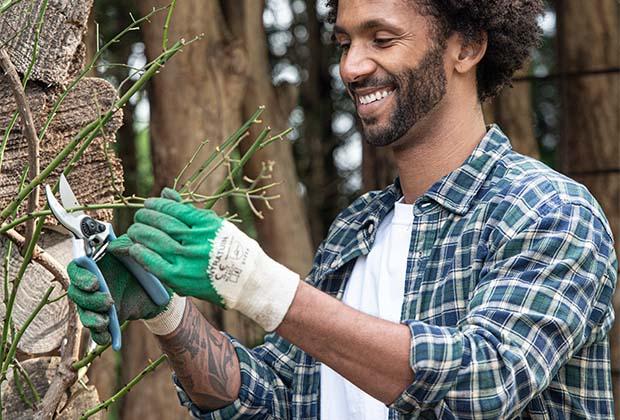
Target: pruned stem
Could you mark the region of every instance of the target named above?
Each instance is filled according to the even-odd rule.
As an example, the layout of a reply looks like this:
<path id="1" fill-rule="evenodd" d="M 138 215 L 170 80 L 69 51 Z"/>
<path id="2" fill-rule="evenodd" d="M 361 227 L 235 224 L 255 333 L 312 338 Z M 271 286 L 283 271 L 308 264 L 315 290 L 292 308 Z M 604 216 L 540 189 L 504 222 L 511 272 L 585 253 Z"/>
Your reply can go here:
<path id="1" fill-rule="evenodd" d="M 90 352 L 83 358 L 72 364 L 72 368 L 76 371 L 88 365 L 98 357 L 106 350 L 112 345 L 110 343 L 106 345 L 97 345 L 94 350 Z M 122 332 L 125 330 L 129 323 L 130 322 L 126 321 L 120 326 Z"/>

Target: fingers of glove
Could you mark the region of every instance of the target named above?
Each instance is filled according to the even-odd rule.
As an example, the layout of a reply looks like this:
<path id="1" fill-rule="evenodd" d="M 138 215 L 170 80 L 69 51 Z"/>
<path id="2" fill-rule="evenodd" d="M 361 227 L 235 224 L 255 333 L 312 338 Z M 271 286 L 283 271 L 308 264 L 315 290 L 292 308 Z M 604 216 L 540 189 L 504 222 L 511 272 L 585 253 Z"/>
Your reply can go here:
<path id="1" fill-rule="evenodd" d="M 189 204 L 183 204 L 172 200 L 161 198 L 150 198 L 145 201 L 144 206 L 145 208 L 169 215 L 179 220 L 188 226 L 191 227 L 202 223 L 204 218 L 210 215 L 211 211 L 206 211 L 198 209 Z"/>
<path id="2" fill-rule="evenodd" d="M 77 288 L 87 292 L 93 292 L 99 289 L 99 284 L 97 278 L 93 273 L 86 269 L 79 266 L 73 261 L 67 266 L 67 272 L 70 279 L 71 285 Z"/>
<path id="3" fill-rule="evenodd" d="M 134 244 L 127 234 L 124 234 L 120 236 L 115 240 L 110 242 L 108 245 L 107 251 L 108 251 L 115 255 L 122 256 L 129 256 L 129 248 Z"/>
<path id="4" fill-rule="evenodd" d="M 136 223 L 140 223 L 151 226 L 164 232 L 176 240 L 180 240 L 180 237 L 189 230 L 189 227 L 178 219 L 163 213 L 145 208 L 140 210 L 134 215 L 134 220 Z"/>
<path id="5" fill-rule="evenodd" d="M 181 253 L 183 250 L 181 245 L 166 233 L 158 229 L 148 225 L 140 223 L 135 223 L 129 228 L 127 233 L 133 242 L 134 244 L 130 249 L 130 256 L 135 245 L 136 244 L 140 244 L 157 253 L 162 256 L 172 254 L 172 255 Z"/>
<path id="6" fill-rule="evenodd" d="M 177 202 L 181 202 L 182 198 L 180 194 L 175 190 L 167 187 L 165 187 L 161 192 L 160 196 L 163 198 L 169 199 Z"/>
<path id="7" fill-rule="evenodd" d="M 81 321 L 84 326 L 95 332 L 103 332 L 107 331 L 109 326 L 110 321 L 108 315 L 103 313 L 89 311 L 78 307 L 78 313 Z"/>
<path id="8" fill-rule="evenodd" d="M 111 337 L 110 333 L 106 331 L 104 332 L 97 332 L 91 331 L 91 337 L 95 343 L 99 344 L 100 345 L 107 345 L 111 343 Z"/>
<path id="9" fill-rule="evenodd" d="M 83 309 L 95 312 L 107 312 L 114 303 L 110 294 L 102 292 L 86 292 L 70 284 L 68 291 L 68 295 L 71 300 L 76 303 L 77 306 Z"/>
<path id="10" fill-rule="evenodd" d="M 168 286 L 174 288 L 174 284 L 170 280 L 174 278 L 171 264 L 154 251 L 138 243 L 130 249 L 130 256 L 147 270 L 164 282 Z"/>

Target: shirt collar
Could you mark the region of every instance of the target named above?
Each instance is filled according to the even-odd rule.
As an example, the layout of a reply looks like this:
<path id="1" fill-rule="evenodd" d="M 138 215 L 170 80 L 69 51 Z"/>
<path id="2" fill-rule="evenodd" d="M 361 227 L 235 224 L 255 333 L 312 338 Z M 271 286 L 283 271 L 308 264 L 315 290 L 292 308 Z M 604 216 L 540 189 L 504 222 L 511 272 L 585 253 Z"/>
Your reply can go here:
<path id="1" fill-rule="evenodd" d="M 460 215 L 465 214 L 470 207 L 474 198 L 498 161 L 512 148 L 509 140 L 497 125 L 493 124 L 489 128 L 486 134 L 472 153 L 460 167 L 448 174 L 431 186 L 424 196 L 429 198 L 451 211 Z"/>

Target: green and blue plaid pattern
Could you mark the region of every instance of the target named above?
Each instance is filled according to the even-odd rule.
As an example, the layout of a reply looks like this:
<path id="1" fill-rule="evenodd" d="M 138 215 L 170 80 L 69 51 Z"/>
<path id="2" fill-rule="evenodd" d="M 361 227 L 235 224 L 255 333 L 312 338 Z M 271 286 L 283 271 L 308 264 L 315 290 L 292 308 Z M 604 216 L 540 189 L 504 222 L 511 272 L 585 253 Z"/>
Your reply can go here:
<path id="1" fill-rule="evenodd" d="M 404 418 L 479 419 L 533 418 L 538 419 L 584 418 L 613 419 L 613 407 L 609 348 L 607 335 L 614 318 L 612 303 L 617 274 L 617 264 L 610 227 L 600 207 L 585 187 L 536 161 L 512 151 L 508 138 L 493 125 L 465 164 L 436 183 L 414 203 L 414 223 L 406 272 L 402 322 L 409 326 L 412 334 L 410 364 L 416 379 L 390 407 L 390 419 Z M 207 414 L 194 406 L 177 381 L 180 400 L 195 417 L 207 419 L 317 419 L 320 412 L 319 362 L 276 334 L 269 334 L 263 345 L 249 350 L 231 338 L 240 360 L 242 383 L 239 399 L 225 408 Z M 316 254 L 313 269 L 305 281 L 341 299 L 356 258 L 370 252 L 377 226 L 402 195 L 398 180 L 385 191 L 364 194 L 338 216 Z"/>

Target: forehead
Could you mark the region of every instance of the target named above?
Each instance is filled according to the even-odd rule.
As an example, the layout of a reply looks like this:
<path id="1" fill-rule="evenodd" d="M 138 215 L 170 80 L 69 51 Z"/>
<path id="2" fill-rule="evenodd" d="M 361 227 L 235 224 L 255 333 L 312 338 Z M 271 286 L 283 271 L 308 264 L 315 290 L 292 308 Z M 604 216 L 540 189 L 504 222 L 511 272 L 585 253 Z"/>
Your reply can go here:
<path id="1" fill-rule="evenodd" d="M 393 25 L 406 30 L 410 27 L 420 26 L 422 21 L 425 20 L 419 12 L 415 0 L 339 0 L 338 5 L 336 23 L 336 28 L 341 29 L 349 33 L 371 29 L 382 24 Z"/>

